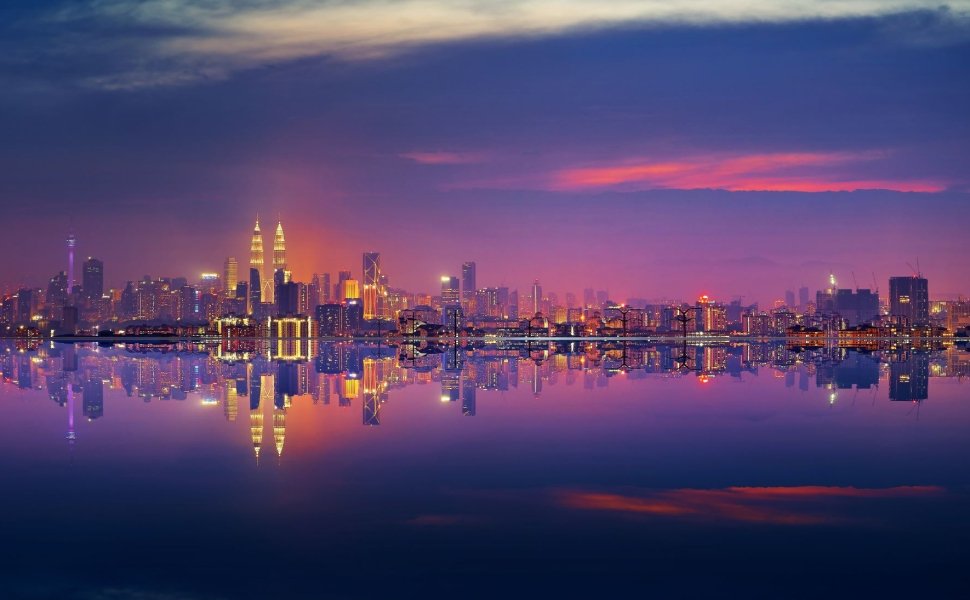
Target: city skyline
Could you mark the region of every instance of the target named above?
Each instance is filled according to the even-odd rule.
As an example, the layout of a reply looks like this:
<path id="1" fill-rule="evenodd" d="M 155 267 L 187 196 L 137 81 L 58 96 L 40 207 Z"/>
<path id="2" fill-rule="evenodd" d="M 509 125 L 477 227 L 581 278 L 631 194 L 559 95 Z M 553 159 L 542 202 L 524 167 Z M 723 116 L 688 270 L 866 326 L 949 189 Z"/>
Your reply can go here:
<path id="1" fill-rule="evenodd" d="M 835 271 L 843 281 L 904 274 L 917 256 L 940 296 L 970 294 L 963 224 L 969 214 L 970 86 L 964 73 L 970 54 L 965 2 L 851 1 L 834 4 L 784 3 L 770 10 L 756 3 L 695 0 L 680 9 L 636 2 L 593 6 L 556 0 L 522 0 L 475 12 L 433 1 L 417 12 L 411 1 L 378 8 L 368 0 L 314 8 L 299 2 L 224 7 L 148 2 L 133 11 L 125 0 L 85 8 L 16 1 L 0 29 L 10 59 L 0 63 L 0 115 L 4 252 L 28 248 L 17 260 L 0 261 L 0 285 L 41 285 L 61 262 L 63 235 L 75 231 L 81 256 L 101 257 L 113 286 L 145 274 L 173 276 L 220 270 L 226 255 L 244 259 L 254 213 L 265 216 L 267 263 L 275 221 L 285 221 L 290 265 L 297 280 L 358 265 L 361 251 L 378 250 L 395 286 L 428 290 L 441 275 L 456 275 L 463 260 L 479 262 L 479 280 L 524 289 L 537 276 L 548 289 L 604 288 L 619 296 L 746 296 L 764 301 Z M 321 33 L 357 17 L 377 28 L 346 27 L 335 47 L 308 30 L 292 39 L 289 26 L 317 24 Z M 441 38 L 401 26 L 403 15 L 432 19 Z M 194 36 L 180 35 L 190 13 Z M 226 54 L 227 35 L 240 45 Z M 374 47 L 376 31 L 390 46 Z"/>
<path id="2" fill-rule="evenodd" d="M 594 281 L 577 283 L 570 287 L 545 285 L 546 289 L 569 296 L 588 288 L 610 292 L 610 299 L 621 303 L 630 298 L 641 298 L 658 301 L 692 300 L 706 295 L 724 301 L 741 299 L 766 305 L 782 300 L 804 287 L 814 296 L 815 291 L 829 286 L 831 276 L 835 277 L 839 288 L 881 290 L 888 298 L 889 280 L 893 277 L 916 275 L 933 278 L 925 267 L 925 257 L 902 257 L 896 271 L 883 276 L 872 270 L 852 268 L 855 263 L 834 262 L 827 269 L 820 263 L 803 264 L 798 271 L 815 275 L 815 280 L 784 284 L 768 280 L 757 284 L 768 293 L 763 297 L 751 294 L 724 294 L 700 283 L 680 294 L 667 291 L 659 281 L 654 289 L 641 284 L 647 292 L 620 294 Z M 244 278 L 241 271 L 237 272 L 238 281 L 248 280 L 248 272 L 258 261 L 263 295 L 268 301 L 273 302 L 273 274 L 277 269 L 292 272 L 293 280 L 309 283 L 314 275 L 335 275 L 344 270 L 349 271 L 364 291 L 364 269 L 345 269 L 346 265 L 335 266 L 331 269 L 303 268 L 294 271 L 287 258 L 288 251 L 292 256 L 294 248 L 286 246 L 282 218 L 276 221 L 272 253 L 267 261 L 265 257 L 264 240 L 257 241 L 260 227 L 256 216 L 256 225 L 248 240 L 248 251 L 222 255 L 217 265 L 206 263 L 204 268 L 192 273 L 180 273 L 171 268 L 152 273 L 146 269 L 132 272 L 142 274 L 131 277 L 111 277 L 110 264 L 107 278 L 102 281 L 103 289 L 123 289 L 126 282 L 137 282 L 148 276 L 155 278 L 184 278 L 194 284 L 208 274 L 218 274 L 221 282 L 226 272 L 228 259 L 239 261 L 239 256 L 248 257 Z M 52 266 L 51 275 L 35 274 L 36 282 L 32 285 L 19 282 L 0 280 L 0 293 L 11 294 L 23 287 L 44 288 L 52 275 L 62 271 L 70 278 L 71 250 L 78 256 L 73 275 L 75 282 L 81 282 L 81 270 L 88 260 L 98 261 L 103 276 L 105 256 L 85 254 L 83 243 L 73 231 L 68 237 L 68 256 L 61 247 L 63 267 Z M 440 281 L 446 276 L 464 279 L 464 268 L 471 263 L 471 282 L 475 285 L 477 265 L 482 261 L 457 259 L 454 266 L 441 272 L 428 274 L 424 287 L 411 288 L 397 284 L 397 277 L 389 287 L 408 290 L 413 293 L 435 294 Z M 758 274 L 773 266 L 755 256 L 733 262 L 739 276 L 763 278 Z M 540 275 L 531 277 L 521 285 L 511 285 L 487 276 L 491 265 L 484 263 L 487 286 L 520 289 L 529 295 L 536 282 L 547 281 Z M 970 297 L 970 273 L 965 287 L 956 290 L 940 289 L 940 285 L 934 285 L 932 300 L 953 300 Z M 362 251 L 359 255 L 377 254 L 379 263 L 383 261 L 382 252 Z M 379 271 L 387 278 L 388 269 L 378 266 Z M 298 254 L 305 255 L 305 251 L 296 248 Z M 463 285 L 460 292 L 465 298 Z"/>

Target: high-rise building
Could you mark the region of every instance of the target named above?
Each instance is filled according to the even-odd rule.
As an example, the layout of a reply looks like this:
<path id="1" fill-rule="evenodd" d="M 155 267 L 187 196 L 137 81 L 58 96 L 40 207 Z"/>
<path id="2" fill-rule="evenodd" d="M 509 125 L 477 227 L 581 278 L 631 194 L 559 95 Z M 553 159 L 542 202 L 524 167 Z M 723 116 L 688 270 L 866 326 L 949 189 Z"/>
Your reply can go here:
<path id="1" fill-rule="evenodd" d="M 320 288 L 320 296 L 319 303 L 324 304 L 332 302 L 335 296 L 331 284 L 331 278 L 330 273 L 325 273 L 321 275 Z"/>
<path id="2" fill-rule="evenodd" d="M 538 279 L 535 279 L 532 288 L 532 315 L 541 312 L 542 302 L 542 288 Z"/>
<path id="3" fill-rule="evenodd" d="M 50 279 L 48 286 L 46 296 L 46 302 L 52 315 L 58 314 L 65 305 L 66 307 L 68 300 L 67 277 L 66 272 L 62 271 Z"/>
<path id="4" fill-rule="evenodd" d="M 455 305 L 460 303 L 460 294 L 459 281 L 458 277 L 448 276 L 441 276 L 441 301 L 443 306 L 450 305 Z"/>
<path id="5" fill-rule="evenodd" d="M 95 258 L 90 257 L 83 263 L 82 284 L 82 292 L 84 297 L 90 300 L 97 300 L 103 297 L 104 289 L 104 271 L 103 262 Z"/>
<path id="6" fill-rule="evenodd" d="M 834 312 L 843 318 L 848 326 L 857 326 L 874 322 L 879 317 L 879 296 L 868 289 L 838 289 L 834 296 Z"/>
<path id="7" fill-rule="evenodd" d="M 360 300 L 361 296 L 359 282 L 355 279 L 349 278 L 342 281 L 340 285 L 341 289 L 340 294 L 342 301 L 356 300 Z M 361 311 L 363 308 L 361 304 Z"/>
<path id="8" fill-rule="evenodd" d="M 363 277 L 362 281 L 363 285 L 363 310 L 365 319 L 373 319 L 379 316 L 378 306 L 380 293 L 381 267 L 379 252 L 363 252 Z"/>
<path id="9" fill-rule="evenodd" d="M 792 290 L 785 290 L 785 306 L 790 309 L 795 307 L 795 292 Z"/>
<path id="10" fill-rule="evenodd" d="M 76 239 L 75 235 L 71 233 L 67 240 L 68 259 L 67 282 L 67 292 L 69 297 L 73 294 L 73 290 L 75 281 L 74 261 L 75 257 Z"/>
<path id="11" fill-rule="evenodd" d="M 224 291 L 226 297 L 233 297 L 235 293 L 238 280 L 238 264 L 236 258 L 231 256 L 226 258 L 224 265 L 223 280 Z"/>
<path id="12" fill-rule="evenodd" d="M 348 270 L 338 271 L 338 278 L 335 287 L 334 294 L 335 298 L 338 302 L 342 302 L 346 300 L 346 298 L 343 294 L 345 281 L 352 279 L 352 273 Z"/>
<path id="13" fill-rule="evenodd" d="M 282 271 L 287 269 L 286 246 L 284 234 L 281 221 L 278 221 L 277 227 L 275 232 L 274 241 L 274 248 L 273 263 L 274 271 Z"/>
<path id="14" fill-rule="evenodd" d="M 806 286 L 801 286 L 798 291 L 799 295 L 799 308 L 803 310 L 806 308 L 809 303 L 809 288 Z"/>
<path id="15" fill-rule="evenodd" d="M 265 277 L 264 266 L 264 246 L 259 221 L 257 217 L 254 229 L 252 234 L 250 260 L 250 294 L 251 298 L 259 293 L 258 301 L 254 302 L 251 310 L 257 310 L 258 306 L 261 302 L 268 302 L 272 301 L 272 284 L 264 288 L 261 286 L 271 283 L 271 278 Z M 252 270 L 256 270 L 257 275 L 256 281 L 261 285 L 253 288 Z"/>
<path id="16" fill-rule="evenodd" d="M 261 295 L 262 286 L 260 270 L 255 267 L 251 267 L 249 274 L 249 303 L 247 311 L 248 314 L 253 314 L 259 311 L 259 308 L 262 301 L 262 293 Z"/>
<path id="17" fill-rule="evenodd" d="M 461 282 L 462 302 L 466 310 L 470 313 L 474 303 L 477 289 L 476 278 L 476 264 L 473 260 L 462 263 L 461 276 Z"/>
<path id="18" fill-rule="evenodd" d="M 924 325 L 929 324 L 928 280 L 919 276 L 896 276 L 889 279 L 890 291 L 890 316 L 904 319 L 911 325 Z"/>

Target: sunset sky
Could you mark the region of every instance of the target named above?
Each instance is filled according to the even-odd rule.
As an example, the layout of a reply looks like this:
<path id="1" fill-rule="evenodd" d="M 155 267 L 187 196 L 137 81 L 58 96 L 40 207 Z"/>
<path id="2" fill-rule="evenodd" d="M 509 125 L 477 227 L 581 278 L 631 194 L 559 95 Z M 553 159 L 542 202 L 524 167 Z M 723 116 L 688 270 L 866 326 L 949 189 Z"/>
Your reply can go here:
<path id="1" fill-rule="evenodd" d="M 392 287 L 434 291 L 442 274 L 458 274 L 462 260 L 478 261 L 478 284 L 526 288 L 535 276 L 552 292 L 609 289 L 612 298 L 692 298 L 702 293 L 770 302 L 802 284 L 822 288 L 830 268 L 845 287 L 887 287 L 888 276 L 908 274 L 918 258 L 934 298 L 970 292 L 970 1 L 856 0 L 801 1 L 721 0 L 579 2 L 567 0 L 256 1 L 110 0 L 86 3 L 7 0 L 0 9 L 0 290 L 42 283 L 65 266 L 64 238 L 74 230 L 81 254 L 103 257 L 110 287 L 144 276 L 192 276 L 219 269 L 228 254 L 247 264 L 250 232 L 257 212 L 268 230 L 282 218 L 296 278 L 306 280 L 315 272 L 361 269 L 361 251 L 380 250 Z"/>

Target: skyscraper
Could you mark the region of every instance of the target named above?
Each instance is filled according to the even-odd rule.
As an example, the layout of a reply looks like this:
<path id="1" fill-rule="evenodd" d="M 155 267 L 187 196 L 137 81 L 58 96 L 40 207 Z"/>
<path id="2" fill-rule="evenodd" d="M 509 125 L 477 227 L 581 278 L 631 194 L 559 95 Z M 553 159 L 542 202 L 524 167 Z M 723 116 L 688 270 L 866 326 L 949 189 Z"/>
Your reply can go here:
<path id="1" fill-rule="evenodd" d="M 233 297 L 235 293 L 238 280 L 238 264 L 235 258 L 230 256 L 226 260 L 224 264 L 223 282 L 224 288 L 224 293 L 226 297 Z"/>
<path id="2" fill-rule="evenodd" d="M 532 314 L 534 315 L 537 313 L 541 312 L 542 294 L 542 288 L 540 284 L 538 279 L 535 279 L 532 288 Z"/>
<path id="3" fill-rule="evenodd" d="M 279 271 L 286 270 L 287 266 L 286 253 L 286 247 L 284 234 L 281 221 L 278 221 L 274 239 L 274 247 L 273 262 L 274 272 Z"/>
<path id="4" fill-rule="evenodd" d="M 453 305 L 459 304 L 460 300 L 459 280 L 458 277 L 448 276 L 441 276 L 441 298 L 442 306 Z"/>
<path id="5" fill-rule="evenodd" d="M 476 276 L 476 263 L 472 261 L 462 263 L 461 278 L 462 302 L 467 312 L 471 308 L 474 303 L 477 289 Z"/>
<path id="6" fill-rule="evenodd" d="M 82 292 L 85 298 L 92 300 L 100 299 L 103 295 L 104 285 L 103 262 L 95 258 L 90 257 L 83 263 L 82 284 Z"/>
<path id="7" fill-rule="evenodd" d="M 378 303 L 381 271 L 380 258 L 380 252 L 364 252 L 362 261 L 363 265 L 363 307 L 365 319 L 372 319 L 378 316 Z"/>
<path id="8" fill-rule="evenodd" d="M 924 325 L 929 324 L 928 280 L 919 276 L 899 276 L 890 278 L 889 282 L 890 288 L 890 316 L 903 318 L 911 325 Z"/>
<path id="9" fill-rule="evenodd" d="M 72 232 L 67 239 L 68 260 L 67 281 L 67 291 L 69 298 L 73 292 L 74 283 L 75 281 L 74 277 L 75 273 L 74 268 L 74 263 L 76 243 L 76 237 Z"/>
<path id="10" fill-rule="evenodd" d="M 260 303 L 264 300 L 262 286 L 261 288 L 262 281 L 267 280 L 264 276 L 264 250 L 263 241 L 258 218 L 257 217 L 254 229 L 252 234 L 250 260 L 250 294 L 252 305 L 251 309 L 255 311 Z M 256 286 L 254 287 L 254 279 L 253 274 L 254 270 L 256 275 L 255 280 Z M 266 297 L 265 301 L 270 301 Z"/>
<path id="11" fill-rule="evenodd" d="M 262 300 L 261 288 L 262 289 L 260 270 L 255 267 L 250 268 L 249 283 L 249 303 L 248 314 L 258 314 Z"/>

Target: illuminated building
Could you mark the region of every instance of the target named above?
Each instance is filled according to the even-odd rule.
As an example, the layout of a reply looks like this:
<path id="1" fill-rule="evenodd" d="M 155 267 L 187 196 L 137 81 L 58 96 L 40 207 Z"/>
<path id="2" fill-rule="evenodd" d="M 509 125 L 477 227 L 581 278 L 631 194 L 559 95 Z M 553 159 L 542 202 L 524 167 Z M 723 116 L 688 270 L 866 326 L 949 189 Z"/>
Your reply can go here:
<path id="1" fill-rule="evenodd" d="M 340 304 L 329 303 L 316 306 L 316 316 L 318 324 L 318 332 L 320 336 L 343 336 L 346 330 L 346 318 L 345 307 Z"/>
<path id="2" fill-rule="evenodd" d="M 335 298 L 338 302 L 342 302 L 347 299 L 344 295 L 344 282 L 352 279 L 352 272 L 345 270 L 341 271 L 338 271 L 338 278 L 335 287 L 334 294 Z"/>
<path id="3" fill-rule="evenodd" d="M 49 281 L 45 298 L 49 315 L 54 316 L 68 304 L 67 274 L 62 271 L 53 277 Z"/>
<path id="4" fill-rule="evenodd" d="M 462 263 L 461 274 L 461 285 L 462 303 L 467 314 L 481 314 L 482 310 L 475 305 L 477 288 L 476 281 L 476 263 L 472 261 Z"/>
<path id="5" fill-rule="evenodd" d="M 316 337 L 316 325 L 313 319 L 307 316 L 279 316 L 268 318 L 266 322 L 267 332 L 267 336 L 275 338 L 305 338 Z"/>
<path id="6" fill-rule="evenodd" d="M 344 331 L 348 334 L 355 335 L 360 333 L 363 327 L 363 307 L 359 299 L 351 298 L 346 301 L 344 306 L 345 314 L 345 326 Z"/>
<path id="7" fill-rule="evenodd" d="M 535 279 L 532 288 L 532 314 L 531 316 L 541 312 L 542 294 L 542 288 L 538 279 Z"/>
<path id="8" fill-rule="evenodd" d="M 909 326 L 929 325 L 929 307 L 928 284 L 927 279 L 917 276 L 890 277 L 889 283 L 890 287 L 890 317 L 904 319 Z"/>
<path id="9" fill-rule="evenodd" d="M 255 267 L 251 267 L 249 273 L 249 301 L 247 309 L 247 314 L 254 315 L 258 312 L 262 301 L 262 287 L 260 270 Z"/>
<path id="10" fill-rule="evenodd" d="M 349 278 L 342 281 L 340 285 L 341 287 L 340 296 L 342 301 L 355 300 L 360 300 L 361 298 L 359 282 L 355 279 Z"/>
<path id="11" fill-rule="evenodd" d="M 456 305 L 460 304 L 460 299 L 459 280 L 457 277 L 447 276 L 441 276 L 441 301 L 442 305 Z"/>
<path id="12" fill-rule="evenodd" d="M 264 253 L 263 242 L 258 217 L 252 234 L 250 260 L 250 269 L 256 269 L 262 279 L 264 264 Z"/>
<path id="13" fill-rule="evenodd" d="M 286 246 L 284 234 L 281 221 L 278 221 L 277 227 L 275 232 L 274 241 L 274 246 L 273 261 L 274 273 L 278 271 L 284 271 L 287 269 Z"/>
<path id="14" fill-rule="evenodd" d="M 363 277 L 363 313 L 365 319 L 373 319 L 381 316 L 379 309 L 379 305 L 381 274 L 380 252 L 363 252 L 363 267 L 362 271 Z"/>
<path id="15" fill-rule="evenodd" d="M 82 271 L 82 292 L 85 298 L 89 300 L 100 300 L 104 293 L 104 269 L 103 262 L 95 258 L 89 257 L 83 264 Z"/>
<path id="16" fill-rule="evenodd" d="M 68 260 L 67 281 L 67 292 L 69 296 L 73 294 L 74 282 L 74 270 L 75 250 L 77 242 L 76 238 L 72 232 L 67 239 Z"/>
<path id="17" fill-rule="evenodd" d="M 238 281 L 238 264 L 236 259 L 230 256 L 225 260 L 224 267 L 223 278 L 224 292 L 226 297 L 234 297 Z"/>

